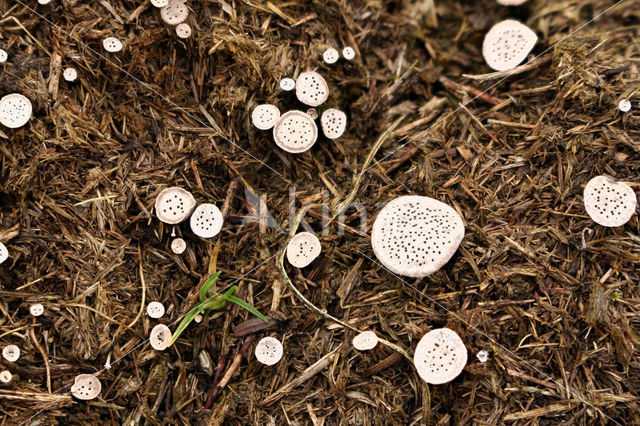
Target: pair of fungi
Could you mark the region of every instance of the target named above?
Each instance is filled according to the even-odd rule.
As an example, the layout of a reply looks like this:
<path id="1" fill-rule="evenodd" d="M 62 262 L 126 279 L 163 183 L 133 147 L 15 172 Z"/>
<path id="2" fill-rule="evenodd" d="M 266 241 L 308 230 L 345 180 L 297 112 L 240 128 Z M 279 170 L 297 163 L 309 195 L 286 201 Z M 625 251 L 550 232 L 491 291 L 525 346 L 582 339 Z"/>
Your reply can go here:
<path id="1" fill-rule="evenodd" d="M 167 24 L 176 26 L 176 33 L 178 37 L 185 39 L 191 37 L 192 30 L 190 26 L 185 22 L 189 14 L 188 8 L 184 1 L 176 0 L 151 0 L 151 3 L 156 7 L 161 9 L 160 12 L 162 20 Z"/>
<path id="2" fill-rule="evenodd" d="M 326 64 L 333 64 L 337 62 L 340 57 L 340 54 L 337 49 L 333 48 L 329 48 L 324 51 L 322 56 L 323 60 Z M 354 59 L 356 54 L 354 48 L 347 46 L 342 49 L 342 55 L 345 59 L 350 61 Z"/>

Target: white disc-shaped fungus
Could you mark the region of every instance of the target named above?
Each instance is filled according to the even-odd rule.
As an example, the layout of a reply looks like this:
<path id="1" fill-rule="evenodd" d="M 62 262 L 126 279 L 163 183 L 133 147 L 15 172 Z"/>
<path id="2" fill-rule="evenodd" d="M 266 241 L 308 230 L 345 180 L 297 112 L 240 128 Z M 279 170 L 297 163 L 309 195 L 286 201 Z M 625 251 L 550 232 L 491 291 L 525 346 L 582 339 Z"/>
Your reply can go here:
<path id="1" fill-rule="evenodd" d="M 356 55 L 355 51 L 352 47 L 348 46 L 347 46 L 343 48 L 342 53 L 343 57 L 347 60 L 352 60 L 354 59 Z"/>
<path id="2" fill-rule="evenodd" d="M 164 22 L 170 25 L 175 25 L 179 24 L 183 22 L 187 19 L 188 15 L 188 8 L 183 2 L 175 0 L 170 0 L 166 6 L 161 9 L 161 17 Z"/>
<path id="3" fill-rule="evenodd" d="M 464 225 L 462 219 L 454 209 L 446 204 L 428 197 L 418 196 L 401 196 L 388 203 L 378 214 L 373 225 L 371 237 L 372 248 L 377 258 L 383 265 L 394 273 L 417 278 L 424 277 L 438 270 L 449 261 L 459 246 L 464 236 Z"/>
<path id="4" fill-rule="evenodd" d="M 166 7 L 169 1 L 167 0 L 151 0 L 151 4 L 155 7 L 157 8 L 161 8 Z"/>
<path id="5" fill-rule="evenodd" d="M 270 104 L 261 104 L 256 107 L 252 112 L 251 116 L 253 125 L 257 128 L 261 130 L 268 130 L 273 128 L 280 118 L 281 114 L 277 106 Z"/>
<path id="6" fill-rule="evenodd" d="M 516 6 L 521 5 L 528 1 L 529 0 L 497 0 L 498 3 L 502 5 L 509 6 Z"/>
<path id="7" fill-rule="evenodd" d="M 74 383 L 71 388 L 71 394 L 76 398 L 80 400 L 91 400 L 95 398 L 100 394 L 101 390 L 101 382 L 95 375 L 91 374 L 81 374 L 76 377 Z"/>
<path id="8" fill-rule="evenodd" d="M 287 246 L 286 253 L 287 259 L 292 266 L 299 268 L 303 268 L 307 266 L 312 262 L 320 255 L 322 248 L 319 239 L 314 234 L 307 232 L 302 232 L 295 235 L 290 241 Z"/>
<path id="9" fill-rule="evenodd" d="M 66 68 L 63 72 L 63 78 L 67 81 L 72 82 L 76 80 L 77 78 L 77 72 L 75 68 L 69 67 L 70 68 Z"/>
<path id="10" fill-rule="evenodd" d="M 14 362 L 18 360 L 20 356 L 20 350 L 18 346 L 14 345 L 8 345 L 3 348 L 2 355 L 5 360 L 9 362 Z"/>
<path id="11" fill-rule="evenodd" d="M 489 352 L 486 350 L 480 350 L 476 355 L 477 359 L 482 363 L 486 363 L 488 361 L 489 357 Z"/>
<path id="12" fill-rule="evenodd" d="M 149 339 L 151 344 L 152 348 L 159 351 L 163 351 L 168 347 L 172 337 L 172 334 L 170 330 L 166 325 L 162 324 L 158 324 L 151 330 Z"/>
<path id="13" fill-rule="evenodd" d="M 9 253 L 8 250 L 5 245 L 1 242 L 0 243 L 0 264 L 4 263 L 8 258 L 9 257 Z"/>
<path id="14" fill-rule="evenodd" d="M 375 348 L 378 343 L 378 338 L 374 331 L 365 331 L 360 333 L 353 338 L 352 343 L 355 348 L 360 351 L 367 351 Z"/>
<path id="15" fill-rule="evenodd" d="M 195 207 L 196 203 L 195 199 L 191 193 L 180 187 L 170 187 L 160 192 L 156 198 L 155 204 L 156 216 L 163 222 L 169 224 L 177 224 L 187 219 Z"/>
<path id="16" fill-rule="evenodd" d="M 337 62 L 340 56 L 339 52 L 336 49 L 332 48 L 328 48 L 323 54 L 323 61 L 328 64 L 333 64 Z"/>
<path id="17" fill-rule="evenodd" d="M 324 78 L 316 72 L 312 71 L 310 72 L 305 72 L 300 74 L 296 81 L 296 95 L 299 101 L 309 106 L 315 107 L 320 105 L 328 99 L 329 93 L 329 88 Z"/>
<path id="18" fill-rule="evenodd" d="M 291 153 L 300 153 L 306 151 L 312 147 L 316 141 L 318 136 L 318 129 L 316 124 L 310 116 L 301 111 L 293 110 L 282 115 L 276 124 L 273 129 L 274 142 L 282 149 Z"/>
<path id="19" fill-rule="evenodd" d="M 202 238 L 212 238 L 220 232 L 223 224 L 223 217 L 221 212 L 218 207 L 213 204 L 207 203 L 203 203 L 196 208 L 191 217 L 190 224 L 191 229 L 194 234 Z"/>
<path id="20" fill-rule="evenodd" d="M 186 249 L 186 243 L 184 239 L 180 238 L 175 238 L 171 243 L 171 250 L 176 254 L 182 254 Z"/>
<path id="21" fill-rule="evenodd" d="M 493 26 L 485 36 L 482 49 L 483 55 L 488 65 L 495 70 L 500 71 L 504 71 L 509 70 L 517 66 L 525 60 L 537 42 L 537 36 L 533 30 L 516 20 L 509 19 L 501 22 Z"/>
<path id="22" fill-rule="evenodd" d="M 153 301 L 148 304 L 147 309 L 147 313 L 149 317 L 156 319 L 161 318 L 165 313 L 165 308 L 163 304 L 159 302 L 155 301 Z"/>
<path id="23" fill-rule="evenodd" d="M 618 107 L 621 112 L 627 112 L 631 110 L 631 102 L 627 99 L 623 99 L 619 102 Z"/>
<path id="24" fill-rule="evenodd" d="M 32 113 L 32 105 L 28 98 L 18 93 L 13 93 L 0 98 L 0 123 L 9 128 L 18 128 L 23 126 L 30 120 Z"/>
<path id="25" fill-rule="evenodd" d="M 8 58 L 8 54 L 5 50 L 1 49 L 0 50 L 0 63 L 2 63 L 6 62 Z"/>
<path id="26" fill-rule="evenodd" d="M 257 360 L 261 363 L 270 366 L 275 364 L 280 361 L 283 355 L 283 347 L 280 341 L 275 338 L 271 337 L 265 337 L 259 341 L 255 349 L 255 355 Z"/>
<path id="27" fill-rule="evenodd" d="M 347 118 L 345 113 L 335 108 L 325 110 L 322 114 L 321 119 L 321 125 L 323 133 L 327 138 L 332 139 L 336 139 L 342 136 L 346 128 L 347 122 Z"/>
<path id="28" fill-rule="evenodd" d="M 598 176 L 591 179 L 587 184 L 584 190 L 584 200 L 585 208 L 589 216 L 597 223 L 603 226 L 610 227 L 615 227 L 624 225 L 629 221 L 635 212 L 637 204 L 637 198 L 633 189 L 623 182 L 619 182 L 608 176 Z"/>
<path id="29" fill-rule="evenodd" d="M 44 307 L 42 304 L 38 303 L 31 305 L 29 309 L 31 315 L 35 317 L 41 316 L 44 312 Z"/>
<path id="30" fill-rule="evenodd" d="M 42 5 L 45 5 L 50 3 L 52 1 L 50 0 L 38 0 L 38 3 Z"/>
<path id="31" fill-rule="evenodd" d="M 202 315 L 201 314 L 197 314 L 194 318 L 194 321 L 197 323 L 201 323 L 203 319 Z"/>
<path id="32" fill-rule="evenodd" d="M 295 82 L 293 79 L 289 78 L 283 78 L 280 82 L 280 88 L 285 91 L 290 91 L 294 89 L 295 89 Z"/>
<path id="33" fill-rule="evenodd" d="M 11 382 L 13 376 L 12 375 L 10 371 L 6 370 L 0 372 L 0 382 L 4 384 L 7 384 Z"/>
<path id="34" fill-rule="evenodd" d="M 449 382 L 456 378 L 462 371 L 467 362 L 467 350 L 463 342 L 456 332 L 447 328 L 440 328 L 431 331 L 424 335 L 417 345 L 414 355 L 414 364 L 420 377 L 426 382 L 430 384 L 441 384 Z"/>
<path id="35" fill-rule="evenodd" d="M 182 23 L 176 26 L 176 33 L 179 38 L 185 39 L 190 37 L 192 33 L 192 29 L 189 25 L 185 23 Z"/>
<path id="36" fill-rule="evenodd" d="M 106 51 L 109 52 L 113 53 L 121 51 L 123 47 L 122 42 L 118 39 L 114 37 L 108 37 L 103 40 L 103 46 Z"/>

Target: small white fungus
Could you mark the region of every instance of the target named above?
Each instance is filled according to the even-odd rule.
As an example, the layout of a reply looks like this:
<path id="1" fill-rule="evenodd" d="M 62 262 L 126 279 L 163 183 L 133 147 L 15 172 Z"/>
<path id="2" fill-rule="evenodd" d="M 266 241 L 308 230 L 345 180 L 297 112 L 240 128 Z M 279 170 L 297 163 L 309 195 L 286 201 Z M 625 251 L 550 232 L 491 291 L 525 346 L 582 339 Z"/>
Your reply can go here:
<path id="1" fill-rule="evenodd" d="M 275 143 L 282 149 L 291 153 L 300 153 L 306 151 L 312 147 L 317 140 L 318 134 L 318 129 L 316 124 L 312 118 L 304 112 L 296 110 L 292 110 L 282 115 L 273 128 L 273 134 Z"/>
<path id="2" fill-rule="evenodd" d="M 31 315 L 35 317 L 41 316 L 44 312 L 44 307 L 42 304 L 38 303 L 31 305 L 29 309 Z"/>
<path id="3" fill-rule="evenodd" d="M 11 372 L 7 370 L 2 370 L 4 371 L 0 372 L 0 382 L 4 384 L 7 384 L 11 382 L 13 376 L 12 376 Z"/>
<path id="4" fill-rule="evenodd" d="M 76 80 L 77 78 L 77 72 L 75 68 L 69 67 L 70 68 L 66 68 L 63 72 L 63 78 L 67 81 L 72 82 Z"/>
<path id="5" fill-rule="evenodd" d="M 603 175 L 592 178 L 585 187 L 583 195 L 585 208 L 589 216 L 597 223 L 603 226 L 610 227 L 617 227 L 626 224 L 631 218 L 635 212 L 637 204 L 637 198 L 633 189 L 623 182 L 619 182 L 608 176 Z"/>
<path id="6" fill-rule="evenodd" d="M 311 107 L 316 107 L 327 101 L 329 94 L 329 88 L 324 78 L 316 72 L 312 71 L 310 72 L 305 72 L 300 74 L 296 81 L 296 95 L 299 101 Z"/>
<path id="7" fill-rule="evenodd" d="M 191 193 L 180 187 L 169 187 L 160 192 L 156 198 L 155 205 L 156 215 L 160 221 L 169 224 L 177 224 L 187 219 L 195 207 L 196 203 L 195 199 Z"/>
<path id="8" fill-rule="evenodd" d="M 165 308 L 163 304 L 157 301 L 153 301 L 148 304 L 147 309 L 147 313 L 149 317 L 156 319 L 161 318 L 165 313 Z"/>
<path id="9" fill-rule="evenodd" d="M 303 268 L 307 266 L 320 255 L 322 248 L 319 239 L 314 234 L 307 232 L 302 232 L 297 234 L 292 238 L 287 246 L 286 253 L 287 259 L 292 266 L 299 268 Z"/>
<path id="10" fill-rule="evenodd" d="M 192 33 L 192 29 L 189 25 L 185 23 L 182 23 L 176 26 L 176 33 L 179 38 L 185 39 L 190 37 Z"/>
<path id="11" fill-rule="evenodd" d="M 352 343 L 354 347 L 358 350 L 363 351 L 367 351 L 375 348 L 378 343 L 378 338 L 374 331 L 365 331 L 360 333 L 353 338 Z"/>
<path id="12" fill-rule="evenodd" d="M 337 50 L 333 48 L 328 48 L 323 54 L 323 61 L 328 64 L 333 64 L 337 62 L 340 56 L 338 51 Z"/>
<path id="13" fill-rule="evenodd" d="M 38 0 L 38 3 L 42 5 L 45 5 L 50 3 L 52 1 L 50 0 Z"/>
<path id="14" fill-rule="evenodd" d="M 488 361 L 489 357 L 489 352 L 486 350 L 482 350 L 478 352 L 476 356 L 478 360 L 482 363 L 486 363 Z"/>
<path id="15" fill-rule="evenodd" d="M 91 400 L 95 398 L 100 394 L 101 390 L 101 382 L 95 375 L 91 374 L 81 374 L 75 377 L 74 385 L 71 388 L 71 394 L 76 398 L 80 400 Z"/>
<path id="16" fill-rule="evenodd" d="M 151 345 L 153 349 L 160 351 L 164 350 L 168 347 L 172 337 L 172 334 L 170 330 L 166 325 L 162 324 L 157 324 L 151 331 L 149 340 Z"/>
<path id="17" fill-rule="evenodd" d="M 309 108 L 306 112 L 306 114 L 314 120 L 317 119 L 318 115 L 317 110 L 314 108 Z"/>
<path id="18" fill-rule="evenodd" d="M 175 238 L 171 243 L 171 250 L 176 254 L 182 254 L 186 249 L 186 243 L 184 239 L 180 238 Z"/>
<path id="19" fill-rule="evenodd" d="M 190 224 L 191 229 L 194 234 L 202 238 L 212 238 L 220 232 L 224 221 L 222 214 L 218 207 L 213 204 L 207 203 L 203 203 L 196 208 L 191 217 Z"/>
<path id="20" fill-rule="evenodd" d="M 23 126 L 30 120 L 32 113 L 32 105 L 28 98 L 18 93 L 13 93 L 0 98 L 0 124 L 1 124 L 9 128 L 18 128 Z"/>
<path id="21" fill-rule="evenodd" d="M 497 0 L 498 3 L 502 5 L 509 6 L 516 6 L 521 5 L 528 1 L 529 0 Z"/>
<path id="22" fill-rule="evenodd" d="M 169 1 L 167 0 L 151 0 L 151 4 L 155 7 L 157 8 L 161 8 L 166 7 Z"/>
<path id="23" fill-rule="evenodd" d="M 632 106 L 631 102 L 627 99 L 623 99 L 619 102 L 618 107 L 621 112 L 626 112 L 630 111 Z"/>
<path id="24" fill-rule="evenodd" d="M 265 337 L 259 341 L 255 349 L 255 355 L 257 360 L 263 364 L 270 366 L 275 364 L 280 361 L 283 355 L 283 347 L 280 341 L 275 338 L 271 337 Z"/>
<path id="25" fill-rule="evenodd" d="M 273 128 L 280 118 L 281 114 L 277 106 L 270 104 L 261 104 L 256 107 L 252 112 L 251 118 L 253 125 L 257 128 L 261 130 L 268 130 Z"/>
<path id="26" fill-rule="evenodd" d="M 324 135 L 329 139 L 336 139 L 342 136 L 347 126 L 347 118 L 345 113 L 335 108 L 324 110 L 321 117 L 321 127 Z"/>
<path id="27" fill-rule="evenodd" d="M 103 46 L 106 51 L 109 52 L 113 53 L 118 52 L 122 50 L 123 46 L 121 41 L 114 37 L 108 37 L 103 40 Z"/>
<path id="28" fill-rule="evenodd" d="M 197 323 L 201 323 L 203 319 L 203 316 L 201 314 L 197 314 L 194 318 L 194 321 Z"/>
<path id="29" fill-rule="evenodd" d="M 466 364 L 467 360 L 467 351 L 464 344 L 456 332 L 447 328 L 441 328 L 432 330 L 424 335 L 417 345 L 414 356 L 414 364 L 420 377 L 426 382 L 430 384 L 441 384 L 449 382 L 456 378 L 462 371 Z"/>
<path id="30" fill-rule="evenodd" d="M 293 79 L 289 78 L 283 78 L 280 82 L 280 88 L 285 91 L 290 91 L 294 89 L 295 89 L 295 82 Z"/>
<path id="31" fill-rule="evenodd" d="M 183 2 L 175 0 L 170 0 L 166 6 L 161 9 L 161 17 L 163 21 L 170 25 L 175 25 L 179 24 L 183 22 L 187 19 L 188 15 L 188 8 Z"/>
<path id="32" fill-rule="evenodd" d="M 533 30 L 518 21 L 511 19 L 507 19 L 493 26 L 486 35 L 484 39 L 482 49 L 483 55 L 488 65 L 496 71 L 504 71 L 509 70 L 517 66 L 525 60 L 537 42 L 537 36 Z"/>
<path id="33" fill-rule="evenodd" d="M 18 346 L 14 345 L 8 345 L 3 348 L 2 354 L 3 358 L 9 362 L 14 362 L 18 360 L 20 356 L 20 350 Z"/>
<path id="34" fill-rule="evenodd" d="M 4 263 L 8 258 L 9 257 L 9 253 L 8 250 L 5 245 L 1 242 L 0 243 L 0 264 Z"/>
<path id="35" fill-rule="evenodd" d="M 8 54 L 5 50 L 1 49 L 0 50 L 0 63 L 2 63 L 6 62 L 8 58 Z"/>
<path id="36" fill-rule="evenodd" d="M 355 58 L 356 54 L 355 50 L 351 47 L 349 46 L 347 46 L 343 48 L 342 53 L 343 57 L 347 60 L 352 60 Z"/>

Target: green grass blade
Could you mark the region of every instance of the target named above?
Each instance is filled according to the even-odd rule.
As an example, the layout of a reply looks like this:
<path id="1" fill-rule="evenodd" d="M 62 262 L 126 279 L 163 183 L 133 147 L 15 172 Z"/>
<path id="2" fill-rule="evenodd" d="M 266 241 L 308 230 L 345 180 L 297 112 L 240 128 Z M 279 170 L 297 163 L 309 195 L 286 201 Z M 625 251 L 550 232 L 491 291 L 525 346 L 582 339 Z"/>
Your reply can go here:
<path id="1" fill-rule="evenodd" d="M 232 294 L 238 287 L 234 286 L 228 290 L 222 297 L 229 302 L 234 303 L 238 305 L 248 311 L 255 316 L 264 322 L 268 322 L 268 319 L 262 314 L 254 307 L 244 300 L 237 297 Z"/>
<path id="2" fill-rule="evenodd" d="M 173 345 L 174 343 L 188 326 L 201 311 L 201 304 L 199 304 L 193 308 L 189 311 L 187 313 L 173 334 L 171 339 L 169 343 L 169 346 Z"/>
<path id="3" fill-rule="evenodd" d="M 205 282 L 202 286 L 199 293 L 199 297 L 201 302 L 205 301 L 207 297 L 207 293 L 212 286 L 214 285 L 221 273 L 221 271 L 218 271 Z"/>

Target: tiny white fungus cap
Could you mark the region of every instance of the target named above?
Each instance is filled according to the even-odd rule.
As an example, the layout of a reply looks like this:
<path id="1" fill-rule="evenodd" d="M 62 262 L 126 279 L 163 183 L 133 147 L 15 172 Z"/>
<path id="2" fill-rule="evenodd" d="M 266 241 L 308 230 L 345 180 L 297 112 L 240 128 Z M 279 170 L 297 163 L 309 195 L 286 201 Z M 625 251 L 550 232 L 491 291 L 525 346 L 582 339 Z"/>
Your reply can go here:
<path id="1" fill-rule="evenodd" d="M 76 80 L 77 78 L 77 72 L 75 68 L 69 67 L 64 70 L 63 75 L 63 76 L 66 81 L 72 82 Z"/>
<path id="2" fill-rule="evenodd" d="M 190 26 L 186 23 L 182 23 L 176 26 L 176 33 L 179 38 L 186 39 L 190 37 L 192 33 L 192 30 Z"/>
<path id="3" fill-rule="evenodd" d="M 168 347 L 172 337 L 172 334 L 170 330 L 166 325 L 162 324 L 158 324 L 151 330 L 149 339 L 151 344 L 152 348 L 159 351 L 163 351 Z"/>
<path id="4" fill-rule="evenodd" d="M 360 333 L 353 338 L 352 343 L 355 348 L 360 351 L 367 351 L 375 348 L 378 343 L 378 338 L 374 331 L 365 331 Z"/>
<path id="5" fill-rule="evenodd" d="M 462 371 L 467 362 L 467 350 L 463 342 L 456 332 L 447 328 L 435 329 L 425 334 L 419 342 L 414 353 L 414 364 L 420 377 L 426 382 L 430 384 L 441 384 L 449 382 L 456 378 Z"/>
<path id="6" fill-rule="evenodd" d="M 202 238 L 212 238 L 220 232 L 224 221 L 222 214 L 218 207 L 213 204 L 207 203 L 203 203 L 196 208 L 191 217 L 190 224 L 191 229 L 194 234 Z"/>
<path id="7" fill-rule="evenodd" d="M 123 47 L 122 42 L 118 39 L 114 37 L 108 37 L 103 40 L 103 46 L 106 51 L 109 52 L 113 53 L 121 51 Z"/>
<path id="8" fill-rule="evenodd" d="M 290 241 L 287 246 L 286 253 L 287 259 L 292 266 L 299 268 L 303 268 L 307 266 L 312 262 L 320 255 L 322 248 L 319 239 L 314 234 L 307 232 L 302 232 L 295 235 Z"/>
<path id="9" fill-rule="evenodd" d="M 259 341 L 255 349 L 255 355 L 257 360 L 262 364 L 270 366 L 275 364 L 280 361 L 283 355 L 283 347 L 281 343 L 278 339 L 271 337 L 265 337 Z"/>
<path id="10" fill-rule="evenodd" d="M 317 140 L 318 134 L 318 129 L 316 124 L 310 116 L 302 111 L 292 110 L 282 115 L 273 128 L 273 134 L 275 143 L 282 149 L 291 153 L 300 153 L 306 151 L 312 147 Z"/>
<path id="11" fill-rule="evenodd" d="M 378 213 L 372 228 L 371 240 L 373 251 L 380 262 L 393 273 L 416 278 L 424 277 L 438 270 L 450 260 L 462 241 L 465 231 L 462 219 L 454 209 L 446 204 L 428 197 L 412 195 L 399 197 L 391 201 Z"/>
<path id="12" fill-rule="evenodd" d="M 296 84 L 294 80 L 290 78 L 283 78 L 280 82 L 280 88 L 285 91 L 290 91 L 294 89 L 295 89 Z"/>
<path id="13" fill-rule="evenodd" d="M 8 54 L 5 50 L 1 49 L 0 50 L 0 63 L 2 63 L 6 62 L 8 58 Z"/>
<path id="14" fill-rule="evenodd" d="M 195 199 L 191 193 L 180 187 L 169 187 L 160 192 L 156 198 L 155 204 L 156 216 L 163 222 L 169 224 L 177 224 L 187 219 L 195 207 L 196 203 Z"/>
<path id="15" fill-rule="evenodd" d="M 155 7 L 158 8 L 166 7 L 169 1 L 167 0 L 151 0 L 151 4 Z"/>
<path id="16" fill-rule="evenodd" d="M 486 35 L 484 39 L 482 51 L 486 62 L 493 69 L 497 71 L 504 71 L 509 70 L 517 66 L 525 60 L 537 42 L 537 34 L 527 26 L 516 20 L 509 19 L 501 22 L 493 26 Z"/>
<path id="17" fill-rule="evenodd" d="M 351 60 L 355 58 L 356 54 L 354 49 L 352 47 L 348 46 L 347 46 L 343 48 L 342 53 L 343 57 L 347 60 Z"/>
<path id="18" fill-rule="evenodd" d="M 627 99 L 623 99 L 619 102 L 618 107 L 621 112 L 627 112 L 631 110 L 631 102 Z"/>
<path id="19" fill-rule="evenodd" d="M 5 245 L 1 242 L 0 243 L 0 264 L 4 263 L 8 258 L 9 257 L 9 253 L 8 250 Z"/>
<path id="20" fill-rule="evenodd" d="M 489 352 L 486 350 L 482 350 L 478 352 L 476 356 L 478 360 L 482 363 L 486 363 L 488 361 L 489 357 Z"/>
<path id="21" fill-rule="evenodd" d="M 11 382 L 13 376 L 12 375 L 10 371 L 6 370 L 0 372 L 0 382 L 4 384 L 7 384 Z"/>
<path id="22" fill-rule="evenodd" d="M 201 314 L 197 314 L 194 318 L 194 321 L 197 323 L 201 323 L 203 319 L 202 315 Z"/>
<path id="23" fill-rule="evenodd" d="M 45 5 L 51 2 L 51 0 L 38 0 L 38 3 L 42 5 Z"/>
<path id="24" fill-rule="evenodd" d="M 2 354 L 3 358 L 9 362 L 14 362 L 18 360 L 20 356 L 20 350 L 18 346 L 14 345 L 8 345 L 3 348 Z"/>
<path id="25" fill-rule="evenodd" d="M 101 382 L 95 375 L 91 374 L 81 374 L 76 377 L 73 385 L 71 388 L 71 394 L 76 398 L 80 400 L 91 400 L 96 398 L 100 394 L 101 390 Z"/>
<path id="26" fill-rule="evenodd" d="M 336 49 L 332 48 L 328 48 L 323 54 L 323 61 L 328 64 L 333 64 L 337 62 L 340 56 L 339 52 Z"/>
<path id="27" fill-rule="evenodd" d="M 589 216 L 597 223 L 603 226 L 610 227 L 615 227 L 624 225 L 629 221 L 635 212 L 637 204 L 637 198 L 635 193 L 631 187 L 624 183 L 617 181 L 611 177 L 602 175 L 592 178 L 587 184 L 584 190 L 584 200 L 585 208 Z"/>
<path id="28" fill-rule="evenodd" d="M 32 113 L 32 105 L 28 98 L 18 93 L 13 93 L 0 98 L 0 123 L 9 128 L 18 128 L 23 126 L 30 120 Z"/>
<path id="29" fill-rule="evenodd" d="M 157 301 L 153 301 L 148 304 L 147 309 L 147 313 L 149 317 L 156 319 L 161 318 L 165 313 L 165 308 L 163 304 Z"/>
<path id="30" fill-rule="evenodd" d="M 268 130 L 273 128 L 280 118 L 281 114 L 277 106 L 270 104 L 261 104 L 256 107 L 252 112 L 251 116 L 253 125 L 257 128 L 261 130 Z"/>
<path id="31" fill-rule="evenodd" d="M 336 139 L 342 136 L 346 128 L 347 124 L 347 118 L 345 113 L 335 108 L 325 110 L 322 114 L 321 119 L 321 124 L 322 130 L 325 136 L 330 139 Z"/>
<path id="32" fill-rule="evenodd" d="M 179 24 L 183 22 L 187 19 L 189 13 L 186 5 L 182 1 L 170 0 L 168 4 L 161 9 L 161 17 L 164 22 L 170 25 L 175 25 Z"/>
<path id="33" fill-rule="evenodd" d="M 306 112 L 306 114 L 314 120 L 317 119 L 318 116 L 317 111 L 315 108 L 309 108 Z"/>
<path id="34" fill-rule="evenodd" d="M 44 307 L 42 304 L 38 303 L 31 305 L 29 309 L 31 315 L 35 317 L 41 316 L 44 312 Z"/>
<path id="35" fill-rule="evenodd" d="M 509 6 L 516 6 L 521 5 L 528 1 L 529 0 L 497 0 L 498 3 L 502 5 Z"/>
<path id="36" fill-rule="evenodd" d="M 171 243 L 171 250 L 176 254 L 182 254 L 186 249 L 186 243 L 184 239 L 180 238 L 175 238 Z"/>
<path id="37" fill-rule="evenodd" d="M 315 71 L 301 73 L 297 79 L 296 84 L 296 95 L 299 101 L 309 106 L 315 107 L 320 105 L 328 99 L 329 93 L 329 88 L 324 78 Z"/>

